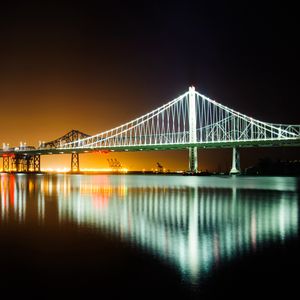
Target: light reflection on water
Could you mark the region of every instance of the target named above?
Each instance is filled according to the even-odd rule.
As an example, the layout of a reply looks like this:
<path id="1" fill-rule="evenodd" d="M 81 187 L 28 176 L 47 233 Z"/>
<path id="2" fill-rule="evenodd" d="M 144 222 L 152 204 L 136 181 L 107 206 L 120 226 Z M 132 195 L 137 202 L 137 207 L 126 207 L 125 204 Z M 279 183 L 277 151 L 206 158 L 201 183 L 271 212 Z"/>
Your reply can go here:
<path id="1" fill-rule="evenodd" d="M 103 175 L 95 176 L 45 175 L 41 176 L 13 175 L 2 174 L 0 186 L 0 209 L 1 223 L 16 224 L 35 223 L 39 226 L 63 226 L 68 223 L 75 223 L 80 227 L 103 232 L 151 254 L 176 268 L 186 282 L 197 283 L 220 264 L 231 260 L 237 257 L 255 252 L 271 243 L 283 243 L 289 238 L 297 236 L 298 228 L 298 205 L 297 182 L 296 178 L 268 177 L 223 177 L 143 176 L 109 176 Z"/>

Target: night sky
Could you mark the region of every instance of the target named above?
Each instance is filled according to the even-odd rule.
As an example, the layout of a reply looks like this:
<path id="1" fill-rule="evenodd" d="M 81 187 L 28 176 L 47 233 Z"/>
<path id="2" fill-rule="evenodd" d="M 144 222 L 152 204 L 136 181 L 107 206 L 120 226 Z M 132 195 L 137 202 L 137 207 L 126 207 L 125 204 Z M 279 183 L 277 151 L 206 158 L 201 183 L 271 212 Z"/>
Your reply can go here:
<path id="1" fill-rule="evenodd" d="M 299 20 L 296 4 L 272 1 L 151 1 L 8 1 L 0 5 L 0 101 L 1 105 L 0 132 L 0 141 L 16 145 L 21 141 L 37 146 L 39 140 L 47 141 L 57 138 L 72 129 L 77 129 L 90 134 L 95 134 L 126 122 L 147 112 L 165 103 L 186 91 L 190 85 L 194 85 L 198 91 L 236 110 L 261 120 L 276 123 L 291 123 L 300 124 L 298 102 L 299 64 Z M 187 168 L 187 153 L 181 151 L 161 153 L 116 154 L 105 157 L 87 155 L 82 158 L 82 167 L 107 167 L 106 157 L 117 157 L 125 166 L 134 169 L 155 167 L 157 160 L 170 169 Z M 299 159 L 299 149 L 242 150 L 242 165 L 246 166 L 267 155 L 275 158 L 290 159 Z M 228 168 L 230 164 L 230 151 L 200 151 L 199 156 L 200 169 Z M 43 158 L 44 166 L 69 166 L 69 156 Z"/>

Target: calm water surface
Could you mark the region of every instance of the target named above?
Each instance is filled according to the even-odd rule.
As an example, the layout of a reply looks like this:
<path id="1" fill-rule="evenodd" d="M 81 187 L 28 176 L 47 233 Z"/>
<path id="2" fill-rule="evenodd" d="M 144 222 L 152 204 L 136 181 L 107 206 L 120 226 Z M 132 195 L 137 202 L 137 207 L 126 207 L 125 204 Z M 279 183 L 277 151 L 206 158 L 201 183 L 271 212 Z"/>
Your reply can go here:
<path id="1" fill-rule="evenodd" d="M 83 234 L 91 233 L 107 237 L 113 243 L 119 243 L 142 255 L 149 256 L 149 263 L 158 262 L 176 274 L 180 284 L 196 293 L 200 291 L 203 284 L 209 279 L 222 267 L 258 253 L 263 253 L 264 249 L 283 247 L 289 240 L 298 239 L 298 179 L 289 177 L 205 177 L 171 176 L 151 176 L 127 175 L 123 176 L 107 175 L 17 175 L 1 174 L 0 191 L 0 230 L 4 234 L 14 228 L 22 228 L 28 226 L 42 230 L 57 228 L 61 230 L 70 226 Z M 32 238 L 29 243 L 40 243 Z M 0 244 L 3 249 L 4 239 Z"/>

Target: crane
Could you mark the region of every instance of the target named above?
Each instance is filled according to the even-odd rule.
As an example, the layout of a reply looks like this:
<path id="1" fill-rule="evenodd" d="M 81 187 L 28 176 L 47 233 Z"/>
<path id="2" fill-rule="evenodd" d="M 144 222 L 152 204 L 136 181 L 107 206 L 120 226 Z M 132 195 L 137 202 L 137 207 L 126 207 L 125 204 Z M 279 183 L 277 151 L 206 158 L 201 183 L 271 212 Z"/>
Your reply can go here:
<path id="1" fill-rule="evenodd" d="M 107 159 L 110 169 L 111 168 L 115 170 L 118 170 L 122 168 L 122 166 L 120 162 L 115 158 L 113 159 L 112 157 L 111 159 Z"/>
<path id="2" fill-rule="evenodd" d="M 158 161 L 157 164 L 158 172 L 161 173 L 163 172 L 163 167 Z"/>

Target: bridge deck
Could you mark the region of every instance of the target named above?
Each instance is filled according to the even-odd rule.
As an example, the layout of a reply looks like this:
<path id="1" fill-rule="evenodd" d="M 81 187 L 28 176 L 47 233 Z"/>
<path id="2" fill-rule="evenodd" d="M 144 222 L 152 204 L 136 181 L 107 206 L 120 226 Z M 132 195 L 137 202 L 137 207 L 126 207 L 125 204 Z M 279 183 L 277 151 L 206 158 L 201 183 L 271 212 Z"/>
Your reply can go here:
<path id="1" fill-rule="evenodd" d="M 230 148 L 237 147 L 242 148 L 265 147 L 300 147 L 300 137 L 299 139 L 279 140 L 250 141 L 215 142 L 189 143 L 182 144 L 154 145 L 122 146 L 107 147 L 83 148 L 67 148 L 33 149 L 16 150 L 12 149 L 6 151 L 0 150 L 0 157 L 7 155 L 17 154 L 24 155 L 43 155 L 60 154 L 83 153 L 91 153 L 104 151 L 115 152 L 126 152 L 149 151 L 178 150 L 183 150 L 188 149 L 191 147 L 196 147 L 200 149 L 211 149 Z"/>

